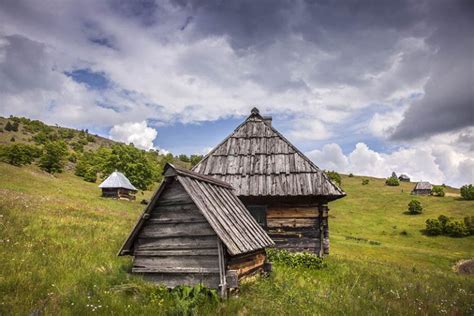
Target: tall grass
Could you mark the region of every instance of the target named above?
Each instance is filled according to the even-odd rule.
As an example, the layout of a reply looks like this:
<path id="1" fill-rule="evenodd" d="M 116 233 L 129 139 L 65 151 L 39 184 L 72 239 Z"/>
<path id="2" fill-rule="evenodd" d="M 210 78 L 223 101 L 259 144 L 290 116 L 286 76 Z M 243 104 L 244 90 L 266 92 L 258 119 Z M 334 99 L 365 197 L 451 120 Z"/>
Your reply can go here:
<path id="1" fill-rule="evenodd" d="M 87 315 L 95 313 L 105 315 L 207 314 L 236 315 L 320 315 L 327 314 L 376 315 L 380 314 L 405 315 L 472 315 L 474 311 L 473 301 L 474 283 L 472 276 L 457 275 L 450 268 L 459 259 L 473 257 L 473 237 L 454 239 L 447 237 L 427 237 L 420 233 L 426 219 L 441 213 L 459 217 L 474 212 L 474 202 L 462 201 L 452 197 L 437 198 L 421 197 L 425 212 L 418 218 L 402 215 L 410 198 L 404 187 L 388 188 L 383 185 L 383 180 L 371 179 L 370 184 L 362 186 L 359 177 L 343 178 L 343 185 L 349 197 L 331 204 L 330 219 L 331 255 L 325 259 L 321 269 L 294 267 L 277 263 L 271 276 L 254 279 L 242 285 L 240 292 L 223 302 L 216 300 L 214 294 L 205 290 L 184 288 L 172 291 L 146 282 L 139 277 L 130 275 L 131 258 L 116 257 L 117 252 L 143 207 L 139 202 L 118 201 L 101 198 L 98 188 L 68 173 L 53 177 L 32 167 L 17 168 L 0 163 L 0 315 L 43 313 L 47 315 Z M 145 192 L 143 198 L 149 198 L 152 192 Z"/>

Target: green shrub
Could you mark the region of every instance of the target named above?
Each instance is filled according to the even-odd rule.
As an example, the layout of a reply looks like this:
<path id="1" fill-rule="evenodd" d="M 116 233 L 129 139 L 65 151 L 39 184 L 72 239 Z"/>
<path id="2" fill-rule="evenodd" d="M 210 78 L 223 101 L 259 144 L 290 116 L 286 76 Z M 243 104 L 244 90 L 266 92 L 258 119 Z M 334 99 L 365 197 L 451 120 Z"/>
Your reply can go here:
<path id="1" fill-rule="evenodd" d="M 295 268 L 300 267 L 318 269 L 325 267 L 323 259 L 312 253 L 306 252 L 299 252 L 293 253 L 286 250 L 268 249 L 267 252 L 268 258 L 270 262 L 284 265 Z"/>
<path id="2" fill-rule="evenodd" d="M 74 142 L 70 143 L 70 145 L 74 151 L 79 152 L 77 153 L 83 152 L 84 146 L 84 145 L 79 142 Z"/>
<path id="3" fill-rule="evenodd" d="M 442 225 L 438 219 L 427 219 L 426 222 L 426 227 L 425 232 L 429 235 L 433 236 L 442 235 L 444 231 L 443 225 Z"/>
<path id="4" fill-rule="evenodd" d="M 423 209 L 421 204 L 422 203 L 417 200 L 411 200 L 408 204 L 408 210 L 409 214 L 415 215 L 420 214 L 421 214 Z"/>
<path id="5" fill-rule="evenodd" d="M 464 218 L 464 223 L 468 230 L 470 235 L 474 235 L 474 216 L 467 216 L 465 217 Z"/>
<path id="6" fill-rule="evenodd" d="M 335 171 L 327 171 L 326 173 L 331 181 L 335 182 L 338 186 L 341 186 L 342 184 L 342 180 L 340 174 Z"/>
<path id="7" fill-rule="evenodd" d="M 34 160 L 40 156 L 41 150 L 37 147 L 32 145 L 22 144 L 13 144 L 15 145 L 4 146 L 0 147 L 0 160 L 16 166 L 31 164 Z"/>
<path id="8" fill-rule="evenodd" d="M 190 158 L 186 155 L 184 154 L 180 154 L 178 157 L 179 160 L 183 162 L 190 162 Z"/>
<path id="9" fill-rule="evenodd" d="M 350 177 L 354 177 L 353 173 L 351 173 L 347 176 Z"/>
<path id="10" fill-rule="evenodd" d="M 362 181 L 362 185 L 368 185 L 369 183 L 369 179 L 363 179 Z"/>
<path id="11" fill-rule="evenodd" d="M 451 221 L 447 216 L 441 215 L 436 219 L 428 219 L 426 222 L 426 227 L 425 232 L 429 235 L 446 235 L 452 237 L 463 237 L 468 236 L 474 234 L 474 216 L 465 217 L 463 222 L 459 221 Z"/>
<path id="12" fill-rule="evenodd" d="M 15 137 L 12 136 L 10 140 L 10 142 L 15 142 L 16 141 Z"/>
<path id="13" fill-rule="evenodd" d="M 468 200 L 474 200 L 474 186 L 471 184 L 467 185 L 465 185 L 461 187 L 460 192 L 463 199 Z"/>
<path id="14" fill-rule="evenodd" d="M 93 143 L 95 143 L 95 137 L 91 135 L 88 134 L 86 138 L 87 141 Z"/>
<path id="15" fill-rule="evenodd" d="M 5 126 L 5 130 L 8 131 L 14 131 L 14 132 L 18 131 L 19 124 L 17 123 L 19 122 L 15 122 L 11 123 L 10 121 L 7 121 L 7 124 Z"/>
<path id="16" fill-rule="evenodd" d="M 444 189 L 443 186 L 433 186 L 431 193 L 431 195 L 442 197 L 446 196 L 445 195 Z"/>
<path id="17" fill-rule="evenodd" d="M 203 156 L 201 155 L 191 155 L 190 158 L 191 166 L 194 167 L 196 165 L 202 160 Z"/>
<path id="18" fill-rule="evenodd" d="M 77 160 L 77 155 L 75 153 L 71 153 L 68 157 L 67 160 L 73 163 L 75 163 Z"/>
<path id="19" fill-rule="evenodd" d="M 71 129 L 66 129 L 61 128 L 58 132 L 61 139 L 70 139 L 74 138 L 75 135 L 75 131 Z"/>
<path id="20" fill-rule="evenodd" d="M 387 178 L 385 183 L 387 184 L 385 185 L 392 186 L 399 186 L 400 184 L 399 179 L 396 177 L 389 177 L 391 178 Z"/>
<path id="21" fill-rule="evenodd" d="M 67 154 L 67 147 L 65 143 L 61 141 L 55 142 L 49 142 L 44 145 L 44 152 L 40 159 L 39 167 L 49 173 L 58 173 L 62 172 L 65 162 L 65 158 Z"/>
<path id="22" fill-rule="evenodd" d="M 469 231 L 464 222 L 458 221 L 451 221 L 446 224 L 445 230 L 447 235 L 453 237 L 464 237 L 469 235 Z"/>

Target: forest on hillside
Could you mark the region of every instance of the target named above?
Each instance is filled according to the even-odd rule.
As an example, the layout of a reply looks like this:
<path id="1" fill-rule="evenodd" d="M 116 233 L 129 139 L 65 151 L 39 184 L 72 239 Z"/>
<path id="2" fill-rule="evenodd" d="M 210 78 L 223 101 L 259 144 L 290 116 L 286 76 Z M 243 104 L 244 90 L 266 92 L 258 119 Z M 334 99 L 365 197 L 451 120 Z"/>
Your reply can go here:
<path id="1" fill-rule="evenodd" d="M 106 177 L 115 170 L 123 172 L 129 179 L 133 185 L 142 190 L 149 189 L 153 184 L 161 181 L 163 168 L 166 163 L 173 163 L 183 167 L 189 168 L 196 164 L 203 157 L 199 155 L 192 155 L 188 156 L 183 154 L 176 156 L 170 153 L 164 154 L 157 150 L 144 150 L 137 148 L 132 144 L 119 143 L 90 133 L 87 129 L 83 130 L 77 130 L 55 126 L 50 126 L 38 120 L 32 120 L 27 118 L 10 116 L 8 119 L 0 118 L 0 161 L 17 166 L 36 164 L 43 170 L 52 174 L 70 170 L 86 181 L 94 183 L 98 180 Z"/>

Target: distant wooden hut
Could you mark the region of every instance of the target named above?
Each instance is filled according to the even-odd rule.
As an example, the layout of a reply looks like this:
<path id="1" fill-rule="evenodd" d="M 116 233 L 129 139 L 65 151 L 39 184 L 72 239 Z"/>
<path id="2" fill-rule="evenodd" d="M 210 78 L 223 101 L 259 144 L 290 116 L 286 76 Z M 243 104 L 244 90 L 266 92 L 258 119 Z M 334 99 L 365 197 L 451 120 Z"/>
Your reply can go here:
<path id="1" fill-rule="evenodd" d="M 138 190 L 133 186 L 125 175 L 117 171 L 115 171 L 107 177 L 99 186 L 102 190 L 102 196 L 107 197 L 132 200 L 135 199 L 134 195 Z"/>
<path id="2" fill-rule="evenodd" d="M 167 164 L 164 171 L 165 179 L 155 194 L 120 251 L 118 255 L 134 255 L 132 272 L 143 274 L 145 278 L 172 287 L 179 285 L 194 285 L 200 283 L 211 288 L 219 288 L 222 294 L 226 294 L 226 289 L 239 286 L 237 281 L 250 274 L 263 271 L 266 259 L 265 247 L 274 245 L 273 241 L 252 217 L 250 213 L 235 195 L 231 186 L 224 182 Z"/>
<path id="3" fill-rule="evenodd" d="M 401 174 L 398 178 L 400 181 L 405 182 L 410 182 L 410 178 L 405 174 Z"/>
<path id="4" fill-rule="evenodd" d="M 310 251 L 321 256 L 329 253 L 328 202 L 341 198 L 346 195 L 338 186 L 331 182 L 327 175 L 273 127 L 271 117 L 262 117 L 257 109 L 253 108 L 249 117 L 226 138 L 210 152 L 194 167 L 193 171 L 227 182 L 235 188 L 235 192 L 261 226 L 265 229 L 275 242 L 277 248 L 283 248 L 293 251 Z"/>
<path id="5" fill-rule="evenodd" d="M 428 182 L 418 182 L 415 186 L 411 193 L 415 195 L 430 195 L 432 190 L 432 185 Z"/>

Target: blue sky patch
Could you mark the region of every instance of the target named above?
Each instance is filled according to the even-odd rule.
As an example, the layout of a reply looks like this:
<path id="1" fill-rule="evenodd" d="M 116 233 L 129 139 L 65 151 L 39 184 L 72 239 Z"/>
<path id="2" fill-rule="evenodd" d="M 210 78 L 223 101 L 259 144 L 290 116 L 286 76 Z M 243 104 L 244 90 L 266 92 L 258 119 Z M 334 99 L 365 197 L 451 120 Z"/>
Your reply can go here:
<path id="1" fill-rule="evenodd" d="M 103 90 L 108 88 L 110 84 L 109 80 L 108 80 L 103 73 L 98 72 L 94 72 L 89 69 L 79 69 L 71 72 L 65 72 L 66 75 L 72 78 L 75 82 L 86 84 L 89 88 L 97 90 Z"/>

